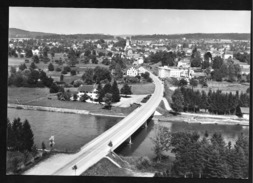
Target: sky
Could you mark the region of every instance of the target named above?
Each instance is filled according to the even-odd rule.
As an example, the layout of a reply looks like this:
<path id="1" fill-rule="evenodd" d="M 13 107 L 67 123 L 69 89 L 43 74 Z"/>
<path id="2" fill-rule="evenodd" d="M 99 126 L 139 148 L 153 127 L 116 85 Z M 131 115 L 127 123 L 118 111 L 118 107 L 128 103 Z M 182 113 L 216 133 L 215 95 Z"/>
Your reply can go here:
<path id="1" fill-rule="evenodd" d="M 22 29 L 30 31 L 64 34 L 76 34 L 80 33 L 84 34 L 89 33 L 98 33 L 115 35 L 134 34 L 172 34 L 195 33 L 250 33 L 251 21 L 251 11 L 198 10 L 163 10 L 141 9 L 111 9 L 79 8 L 48 8 L 26 7 L 10 7 L 9 12 L 9 27 Z"/>

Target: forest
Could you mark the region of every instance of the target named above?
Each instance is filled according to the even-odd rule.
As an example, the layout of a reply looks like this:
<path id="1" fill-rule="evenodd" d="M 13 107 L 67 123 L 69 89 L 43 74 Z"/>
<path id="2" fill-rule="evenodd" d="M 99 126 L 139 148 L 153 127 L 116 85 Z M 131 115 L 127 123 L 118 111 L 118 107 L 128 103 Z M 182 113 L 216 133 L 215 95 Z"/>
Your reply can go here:
<path id="1" fill-rule="evenodd" d="M 207 130 L 202 138 L 197 132 L 176 132 L 172 133 L 165 127 L 160 126 L 156 137 L 154 141 L 154 149 L 158 159 L 161 162 L 163 158 L 167 158 L 161 152 L 170 150 L 170 151 L 175 154 L 175 159 L 169 167 L 163 172 L 159 172 L 154 176 L 161 177 L 190 178 L 224 178 L 243 179 L 248 178 L 249 172 L 249 141 L 248 137 L 243 134 L 239 135 L 238 139 L 233 144 L 229 141 L 228 143 L 225 142 L 222 134 L 216 132 L 208 135 Z"/>

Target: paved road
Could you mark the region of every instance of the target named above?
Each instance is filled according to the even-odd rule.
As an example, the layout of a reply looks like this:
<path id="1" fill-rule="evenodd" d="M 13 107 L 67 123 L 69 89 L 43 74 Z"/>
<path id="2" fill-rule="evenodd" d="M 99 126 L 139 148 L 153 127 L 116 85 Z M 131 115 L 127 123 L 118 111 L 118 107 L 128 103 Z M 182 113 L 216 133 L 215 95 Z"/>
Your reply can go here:
<path id="1" fill-rule="evenodd" d="M 158 106 L 162 99 L 163 95 L 164 88 L 162 83 L 157 77 L 150 73 L 150 75 L 156 87 L 154 92 L 146 104 L 138 108 L 121 121 L 105 132 L 84 146 L 78 154 L 76 158 L 73 159 L 68 163 L 64 166 L 53 173 L 53 175 L 80 175 L 86 170 L 108 154 L 109 151 L 115 149 L 132 135 L 139 127 L 143 125 L 146 120 L 152 115 Z M 76 172 L 71 168 L 76 165 L 77 167 Z M 108 145 L 112 141 L 112 148 Z"/>

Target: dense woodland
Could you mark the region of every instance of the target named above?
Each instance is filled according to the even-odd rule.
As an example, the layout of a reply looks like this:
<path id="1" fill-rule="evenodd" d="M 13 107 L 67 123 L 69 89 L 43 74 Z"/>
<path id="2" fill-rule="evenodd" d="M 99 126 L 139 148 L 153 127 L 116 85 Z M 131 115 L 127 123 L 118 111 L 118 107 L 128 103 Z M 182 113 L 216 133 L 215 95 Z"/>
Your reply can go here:
<path id="1" fill-rule="evenodd" d="M 249 138 L 241 134 L 233 146 L 231 142 L 225 143 L 222 134 L 216 133 L 209 135 L 207 131 L 202 138 L 197 132 L 189 133 L 191 132 L 179 132 L 171 133 L 167 128 L 163 127 L 159 127 L 159 130 L 155 139 L 154 140 L 154 149 L 157 156 L 157 160 L 161 161 L 163 157 L 162 152 L 165 151 L 171 150 L 171 152 L 175 154 L 176 158 L 172 163 L 172 166 L 168 166 L 167 170 L 163 172 L 156 173 L 156 176 L 174 177 L 191 178 L 233 178 L 237 179 L 248 178 L 249 172 Z"/>
<path id="2" fill-rule="evenodd" d="M 204 91 L 200 92 L 199 90 L 195 91 L 194 90 L 190 88 L 181 87 L 177 89 L 173 92 L 172 99 L 172 107 L 174 111 L 180 112 L 184 111 L 185 112 L 199 112 L 200 109 L 208 110 L 209 113 L 216 114 L 235 114 L 241 116 L 240 107 L 249 107 L 250 105 L 250 97 L 249 93 L 239 93 L 237 90 L 236 94 L 228 93 L 223 93 L 219 90 L 215 91 L 209 90 L 208 94 Z"/>
<path id="3" fill-rule="evenodd" d="M 20 118 L 14 119 L 12 123 L 10 122 L 8 118 L 7 119 L 7 150 L 14 150 L 22 152 L 29 151 L 31 152 L 35 147 L 36 150 L 36 147 L 34 145 L 34 136 L 30 125 L 28 120 L 24 120 L 24 122 L 21 122 Z"/>

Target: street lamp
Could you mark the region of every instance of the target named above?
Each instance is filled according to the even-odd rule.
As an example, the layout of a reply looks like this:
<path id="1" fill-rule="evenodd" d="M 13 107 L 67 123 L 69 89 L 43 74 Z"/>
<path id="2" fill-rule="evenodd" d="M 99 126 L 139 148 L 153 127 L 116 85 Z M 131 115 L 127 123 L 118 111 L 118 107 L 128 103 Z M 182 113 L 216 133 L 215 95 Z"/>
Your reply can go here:
<path id="1" fill-rule="evenodd" d="M 77 166 L 75 165 L 71 168 L 75 171 L 75 176 L 76 174 Z"/>

